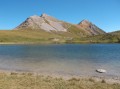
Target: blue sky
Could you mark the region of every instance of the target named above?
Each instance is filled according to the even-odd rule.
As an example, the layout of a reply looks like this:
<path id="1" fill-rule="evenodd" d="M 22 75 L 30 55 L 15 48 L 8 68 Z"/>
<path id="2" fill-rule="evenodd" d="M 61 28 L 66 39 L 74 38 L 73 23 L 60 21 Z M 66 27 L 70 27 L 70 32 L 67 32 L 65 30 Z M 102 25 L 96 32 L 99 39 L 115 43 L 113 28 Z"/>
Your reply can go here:
<path id="1" fill-rule="evenodd" d="M 99 27 L 107 32 L 115 31 L 116 30 L 120 30 L 120 0 L 0 0 L 0 29 L 12 29 L 19 25 L 22 22 L 28 17 L 32 15 L 40 15 L 43 13 L 45 13 L 55 17 L 61 20 L 62 20 L 76 24 L 83 20 L 84 19 L 86 19 L 97 25 Z"/>

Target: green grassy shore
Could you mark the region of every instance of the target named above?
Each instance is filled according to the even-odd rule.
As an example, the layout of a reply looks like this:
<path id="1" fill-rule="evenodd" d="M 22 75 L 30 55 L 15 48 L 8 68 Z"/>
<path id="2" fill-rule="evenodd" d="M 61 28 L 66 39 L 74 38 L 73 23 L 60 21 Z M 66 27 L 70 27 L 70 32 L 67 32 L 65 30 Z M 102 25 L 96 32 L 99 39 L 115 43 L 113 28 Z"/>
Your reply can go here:
<path id="1" fill-rule="evenodd" d="M 9 74 L 5 73 L 0 73 L 0 89 L 120 89 L 120 84 L 118 83 L 108 83 L 103 79 L 99 81 L 97 81 L 91 78 L 86 79 L 82 78 L 75 78 L 67 79 L 59 78 L 55 78 L 48 76 L 35 75 L 31 73 L 17 73 L 13 72 Z"/>
<path id="2" fill-rule="evenodd" d="M 67 33 L 60 33 L 50 32 L 46 32 L 42 30 L 34 30 L 36 31 L 32 30 L 1 30 L 0 33 L 0 44 L 53 44 L 58 43 L 58 44 L 62 43 L 60 44 L 73 43 L 120 43 L 120 36 L 118 33 L 117 35 L 115 34 L 111 35 L 113 34 L 107 34 L 94 36 L 90 36 L 84 37 L 78 34 L 77 36 L 76 34 L 72 32 L 70 33 L 71 32 Z"/>

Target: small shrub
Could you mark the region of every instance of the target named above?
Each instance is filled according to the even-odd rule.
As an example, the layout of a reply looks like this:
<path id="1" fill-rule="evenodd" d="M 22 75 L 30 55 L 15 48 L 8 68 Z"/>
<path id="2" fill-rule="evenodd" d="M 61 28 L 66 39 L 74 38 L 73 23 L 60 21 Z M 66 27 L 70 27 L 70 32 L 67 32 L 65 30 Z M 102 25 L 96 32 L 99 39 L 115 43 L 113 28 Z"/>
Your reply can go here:
<path id="1" fill-rule="evenodd" d="M 79 77 L 78 79 L 76 78 L 72 78 L 67 81 L 80 81 Z"/>
<path id="2" fill-rule="evenodd" d="M 11 71 L 11 75 L 18 75 L 18 73 L 12 72 Z"/>
<path id="3" fill-rule="evenodd" d="M 95 80 L 91 78 L 89 78 L 90 83 L 91 82 L 95 82 Z"/>
<path id="4" fill-rule="evenodd" d="M 28 76 L 33 76 L 33 73 L 27 73 Z"/>
<path id="5" fill-rule="evenodd" d="M 104 79 L 100 82 L 102 83 L 106 83 L 106 81 Z"/>

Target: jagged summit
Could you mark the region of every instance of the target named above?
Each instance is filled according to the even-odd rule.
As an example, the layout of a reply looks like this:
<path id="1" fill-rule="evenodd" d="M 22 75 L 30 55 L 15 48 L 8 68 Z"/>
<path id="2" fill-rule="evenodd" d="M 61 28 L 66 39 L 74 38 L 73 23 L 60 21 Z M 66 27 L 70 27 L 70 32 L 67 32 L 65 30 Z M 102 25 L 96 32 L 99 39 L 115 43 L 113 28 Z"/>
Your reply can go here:
<path id="1" fill-rule="evenodd" d="M 42 16 L 39 16 L 47 20 L 55 21 L 59 21 L 59 20 L 49 15 L 44 13 L 45 14 L 40 15 Z"/>
<path id="2" fill-rule="evenodd" d="M 28 17 L 31 18 L 36 18 L 41 16 L 35 15 Z"/>
<path id="3" fill-rule="evenodd" d="M 96 25 L 93 24 L 89 21 L 85 19 L 86 20 L 82 20 L 78 25 L 81 27 L 86 28 L 93 28 L 91 27 Z M 96 27 L 97 27 L 98 26 L 96 26 Z"/>
<path id="4" fill-rule="evenodd" d="M 78 24 L 91 24 L 91 22 L 89 20 L 85 19 L 83 20 Z"/>
<path id="5" fill-rule="evenodd" d="M 16 30 L 23 29 L 31 28 L 32 29 L 40 29 L 41 31 L 41 29 L 49 32 L 52 31 L 61 31 L 66 32 L 67 30 L 63 25 L 64 22 L 62 22 L 59 20 L 58 20 L 55 18 L 46 14 L 42 14 L 41 16 L 34 15 L 29 17 L 30 18 L 28 18 L 21 24 L 17 27 L 15 28 Z"/>
<path id="6" fill-rule="evenodd" d="M 41 14 L 41 17 L 48 17 L 49 15 L 45 13 Z"/>
<path id="7" fill-rule="evenodd" d="M 32 16 L 31 16 L 25 21 L 32 23 L 36 23 L 36 25 L 44 22 L 43 18 L 39 17 L 41 16 L 34 15 Z"/>
<path id="8" fill-rule="evenodd" d="M 106 33 L 101 29 L 88 20 L 84 19 L 86 20 L 82 20 L 78 25 L 78 27 L 86 31 L 87 30 L 90 34 L 94 35 L 103 34 Z"/>
<path id="9" fill-rule="evenodd" d="M 25 30 L 29 28 L 34 30 L 38 29 L 36 30 L 43 30 L 49 32 L 53 31 L 60 32 L 69 32 L 71 35 L 70 31 L 72 31 L 74 33 L 75 31 L 72 29 L 76 29 L 81 35 L 82 33 L 88 35 L 93 35 L 104 34 L 105 32 L 103 31 L 95 25 L 90 22 L 91 21 L 86 20 L 82 20 L 79 24 L 75 25 L 74 25 L 70 23 L 65 22 L 57 19 L 51 16 L 44 13 L 45 14 L 40 15 L 42 16 L 35 15 L 31 16 L 28 18 L 21 24 L 17 27 L 16 26 L 15 30 Z M 76 34 L 78 33 L 75 33 L 75 35 Z"/>

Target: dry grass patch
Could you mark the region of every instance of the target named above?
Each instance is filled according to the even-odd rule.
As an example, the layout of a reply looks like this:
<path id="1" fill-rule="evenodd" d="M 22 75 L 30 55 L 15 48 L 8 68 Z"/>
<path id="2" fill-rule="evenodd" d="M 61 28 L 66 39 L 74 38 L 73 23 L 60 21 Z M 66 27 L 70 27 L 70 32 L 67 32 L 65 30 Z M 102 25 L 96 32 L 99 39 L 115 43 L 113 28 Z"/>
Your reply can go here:
<path id="1" fill-rule="evenodd" d="M 39 75 L 34 75 L 31 73 L 12 73 L 9 75 L 4 74 L 6 73 L 1 73 L 0 76 L 0 89 L 120 89 L 120 84 L 108 84 L 103 80 L 98 82 L 93 79 L 80 79 L 74 78 L 67 80 L 65 80 L 61 78 L 55 78 L 49 77 L 51 76 L 46 77 Z"/>

